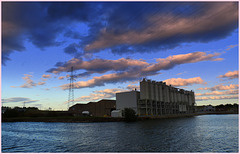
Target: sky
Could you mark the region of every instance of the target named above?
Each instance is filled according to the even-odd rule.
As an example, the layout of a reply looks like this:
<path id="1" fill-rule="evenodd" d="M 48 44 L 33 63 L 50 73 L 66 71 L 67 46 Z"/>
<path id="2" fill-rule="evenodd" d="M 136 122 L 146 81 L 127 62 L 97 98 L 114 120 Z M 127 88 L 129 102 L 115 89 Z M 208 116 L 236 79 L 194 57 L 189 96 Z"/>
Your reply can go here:
<path id="1" fill-rule="evenodd" d="M 40 109 L 67 110 L 71 69 L 73 66 L 75 75 L 74 86 L 74 97 L 75 103 L 86 103 L 106 99 L 115 99 L 115 93 L 136 89 L 139 90 L 139 82 L 144 78 L 157 81 L 161 81 L 178 88 L 195 91 L 196 105 L 214 105 L 238 103 L 238 51 L 239 47 L 238 42 L 238 2 L 233 2 L 2 2 L 2 49 L 1 100 L 2 106 L 14 107 L 18 106 L 22 107 L 24 103 L 26 107 L 36 107 Z"/>

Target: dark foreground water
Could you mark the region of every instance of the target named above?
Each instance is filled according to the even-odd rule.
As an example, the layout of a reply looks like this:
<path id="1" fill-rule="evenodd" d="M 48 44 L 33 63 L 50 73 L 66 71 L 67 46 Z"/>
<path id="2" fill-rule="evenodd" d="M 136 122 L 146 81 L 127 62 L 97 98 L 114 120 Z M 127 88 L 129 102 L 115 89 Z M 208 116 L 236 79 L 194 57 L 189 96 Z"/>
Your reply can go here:
<path id="1" fill-rule="evenodd" d="M 2 152 L 238 152 L 238 115 L 203 115 L 189 118 L 182 118 L 158 120 L 141 121 L 133 123 L 117 122 L 93 123 L 55 123 L 33 122 L 2 123 Z"/>

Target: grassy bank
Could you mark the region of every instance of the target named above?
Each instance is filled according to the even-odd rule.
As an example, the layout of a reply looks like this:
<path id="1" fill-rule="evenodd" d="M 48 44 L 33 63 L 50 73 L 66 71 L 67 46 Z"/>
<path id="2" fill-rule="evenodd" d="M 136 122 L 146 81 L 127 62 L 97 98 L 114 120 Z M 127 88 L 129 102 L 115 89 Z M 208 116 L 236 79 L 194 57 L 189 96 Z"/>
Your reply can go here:
<path id="1" fill-rule="evenodd" d="M 22 117 L 4 118 L 3 117 L 2 122 L 70 122 L 68 123 L 75 122 L 115 122 L 124 121 L 124 119 L 123 118 L 119 118 L 101 117 L 74 117 L 70 116 L 68 117 Z"/>
<path id="2" fill-rule="evenodd" d="M 2 122 L 70 122 L 68 123 L 75 122 L 116 122 L 120 122 L 125 120 L 124 118 L 120 118 L 104 117 L 96 117 L 84 116 L 80 117 L 66 116 L 58 116 L 54 117 L 16 117 L 6 118 L 2 118 Z M 239 113 L 229 111 L 225 111 L 223 112 L 205 112 L 189 114 L 167 115 L 158 116 L 152 117 L 153 116 L 145 117 L 138 117 L 137 120 L 138 121 L 153 119 L 164 119 L 173 118 L 190 117 L 202 115 L 217 114 L 237 114 Z"/>

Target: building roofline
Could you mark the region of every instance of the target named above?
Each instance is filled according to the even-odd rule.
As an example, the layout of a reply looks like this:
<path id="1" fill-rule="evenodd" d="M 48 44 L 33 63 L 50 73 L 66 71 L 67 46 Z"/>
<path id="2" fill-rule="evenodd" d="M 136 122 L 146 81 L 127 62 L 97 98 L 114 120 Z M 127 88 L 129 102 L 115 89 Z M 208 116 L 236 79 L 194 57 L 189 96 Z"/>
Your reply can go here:
<path id="1" fill-rule="evenodd" d="M 132 90 L 133 91 L 128 91 L 116 93 L 117 94 L 124 93 L 128 93 L 135 92 L 140 93 L 140 91 L 136 91 Z"/>

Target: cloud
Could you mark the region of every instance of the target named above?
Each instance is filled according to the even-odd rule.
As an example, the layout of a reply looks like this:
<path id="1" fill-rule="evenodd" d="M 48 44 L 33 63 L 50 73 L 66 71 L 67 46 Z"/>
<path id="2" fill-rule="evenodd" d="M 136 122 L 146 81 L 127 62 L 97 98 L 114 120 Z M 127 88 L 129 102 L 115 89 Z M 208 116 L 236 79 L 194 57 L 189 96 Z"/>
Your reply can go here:
<path id="1" fill-rule="evenodd" d="M 31 103 L 39 101 L 37 100 L 31 100 L 30 98 L 20 97 L 11 97 L 13 98 L 2 99 L 2 103 L 11 103 L 20 102 Z"/>
<path id="2" fill-rule="evenodd" d="M 238 25 L 238 10 L 237 3 L 201 3 L 198 7 L 197 4 L 191 3 L 185 3 L 189 8 L 199 13 L 200 14 L 193 13 L 193 15 L 187 14 L 187 11 L 181 13 L 175 14 L 173 9 L 167 12 L 153 12 L 156 14 L 150 13 L 145 15 L 145 19 L 138 19 L 143 23 L 140 28 L 132 28 L 126 29 L 122 28 L 122 30 L 111 26 L 111 25 L 100 30 L 100 34 L 91 42 L 85 46 L 85 52 L 97 52 L 103 49 L 108 48 L 112 48 L 112 52 L 146 52 L 147 48 L 151 49 L 155 48 L 155 50 L 170 49 L 180 45 L 180 43 L 187 42 L 207 42 L 220 39 L 225 37 L 229 35 L 233 30 L 237 29 Z M 128 27 L 129 23 L 123 20 L 121 24 L 127 24 L 123 27 Z M 117 50 L 120 49 L 128 49 L 128 47 L 132 47 L 134 49 L 124 50 Z M 181 4 L 179 7 L 185 8 Z M 115 21 L 119 23 L 116 19 Z M 198 11 L 201 9 L 202 11 Z"/>
<path id="3" fill-rule="evenodd" d="M 79 52 L 77 51 L 80 49 L 77 49 L 81 47 L 76 43 L 71 43 L 73 44 L 68 45 L 64 50 L 65 53 L 74 55 Z"/>
<path id="4" fill-rule="evenodd" d="M 98 9 L 98 4 L 83 2 L 47 2 L 49 3 L 41 2 L 2 2 L 2 27 L 4 33 L 2 39 L 2 54 L 3 52 L 2 60 L 3 64 L 6 64 L 6 60 L 10 60 L 9 55 L 16 51 L 24 51 L 25 47 L 24 43 L 27 41 L 33 44 L 37 47 L 43 50 L 47 47 L 58 46 L 62 44 L 59 38 L 63 36 L 68 37 L 76 37 L 76 34 L 72 35 L 68 32 L 76 22 L 80 23 L 92 20 L 96 12 L 94 6 Z M 97 16 L 94 17 L 97 18 Z"/>
<path id="5" fill-rule="evenodd" d="M 38 85 L 43 85 L 47 82 L 40 82 L 40 81 L 37 83 L 36 83 L 31 79 L 33 76 L 28 74 L 24 74 L 24 77 L 21 78 L 26 81 L 25 82 L 23 85 L 19 86 L 10 86 L 13 88 L 32 88 L 37 86 Z M 43 78 L 42 80 L 44 80 Z"/>
<path id="6" fill-rule="evenodd" d="M 175 48 L 183 43 L 192 42 L 203 42 L 207 43 L 210 41 L 218 40 L 230 35 L 235 30 L 238 28 L 238 2 L 202 2 L 198 3 L 194 2 L 175 3 L 169 2 L 116 2 L 112 3 L 98 2 L 26 2 L 3 2 L 2 5 L 2 63 L 5 64 L 9 60 L 12 53 L 17 51 L 21 52 L 25 50 L 25 43 L 28 42 L 43 50 L 48 47 L 57 46 L 64 44 L 61 40 L 66 40 L 71 38 L 77 41 L 66 42 L 65 53 L 74 55 L 79 54 L 84 51 L 87 54 L 102 51 L 100 50 L 108 48 L 114 53 L 121 54 L 135 52 L 158 52 L 162 50 Z"/>
<path id="7" fill-rule="evenodd" d="M 196 101 L 211 100 L 217 100 L 232 99 L 238 99 L 238 95 L 234 95 L 230 96 L 216 96 L 202 97 L 196 97 Z"/>
<path id="8" fill-rule="evenodd" d="M 96 91 L 95 91 L 89 95 L 87 96 L 82 96 L 78 98 L 77 98 L 73 101 L 78 102 L 88 102 L 100 100 L 102 99 L 113 98 L 117 95 L 115 94 L 121 92 L 127 91 L 126 90 L 115 88 L 113 89 L 107 89 Z M 66 101 L 65 103 L 67 103 Z"/>
<path id="9" fill-rule="evenodd" d="M 21 88 L 31 88 L 36 86 L 37 84 L 31 79 L 32 77 L 32 75 L 24 74 L 26 76 L 21 78 L 26 81 L 25 82 L 23 85 L 19 86 Z"/>
<path id="10" fill-rule="evenodd" d="M 106 99 L 115 98 L 116 94 L 116 93 L 125 92 L 133 89 L 130 88 L 138 88 L 139 90 L 139 86 L 129 85 L 125 88 L 123 89 L 116 88 L 110 89 L 99 90 L 95 91 L 89 95 L 85 96 L 81 96 L 81 97 L 75 99 L 75 102 L 86 102 L 97 101 L 102 99 Z M 66 101 L 65 103 L 67 103 Z"/>
<path id="11" fill-rule="evenodd" d="M 104 86 L 107 83 L 123 83 L 127 81 L 134 81 L 132 80 L 140 79 L 141 73 L 136 73 L 139 71 L 133 72 L 134 71 L 130 72 L 126 72 L 116 73 L 104 75 L 97 77 L 92 77 L 94 78 L 86 81 L 79 81 L 74 83 L 74 88 L 78 89 L 88 87 Z M 64 90 L 69 88 L 69 84 L 65 84 L 63 85 L 59 86 Z"/>
<path id="12" fill-rule="evenodd" d="M 220 84 L 221 85 L 217 85 L 213 87 L 209 88 L 207 87 L 203 88 L 199 88 L 196 90 L 209 90 L 213 91 L 220 90 L 225 90 L 238 89 L 239 85 L 237 84 L 224 85 Z"/>
<path id="13" fill-rule="evenodd" d="M 42 78 L 51 78 L 51 75 L 44 75 L 46 74 L 42 75 Z"/>
<path id="14" fill-rule="evenodd" d="M 230 50 L 235 47 L 239 45 L 237 44 L 235 45 L 229 45 L 227 49 L 225 50 Z"/>
<path id="15" fill-rule="evenodd" d="M 166 58 L 160 58 L 156 59 L 157 63 L 150 64 L 143 60 L 138 60 L 122 58 L 117 60 L 112 60 L 96 59 L 88 61 L 83 61 L 82 59 L 78 58 L 74 58 L 70 60 L 67 62 L 59 62 L 54 65 L 58 68 L 52 68 L 46 71 L 55 74 L 63 72 L 69 72 L 71 69 L 72 66 L 75 70 L 84 70 L 88 71 L 83 73 L 76 75 L 80 77 L 84 76 L 88 76 L 93 73 L 104 73 L 108 71 L 126 71 L 133 68 L 142 68 L 144 72 L 147 72 L 163 70 L 167 70 L 176 66 L 177 65 L 189 63 L 194 63 L 204 61 L 216 61 L 223 60 L 220 58 L 216 58 L 222 54 L 218 53 L 208 54 L 206 52 L 202 52 L 198 51 L 200 52 L 195 52 L 186 54 L 182 54 L 170 56 Z"/>
<path id="16" fill-rule="evenodd" d="M 218 76 L 217 78 L 223 78 L 234 79 L 239 77 L 239 71 L 237 70 L 232 72 L 230 71 L 223 75 Z"/>
<path id="17" fill-rule="evenodd" d="M 44 82 L 38 82 L 37 85 L 44 85 L 46 83 Z"/>
<path id="18" fill-rule="evenodd" d="M 231 90 L 227 91 L 219 92 L 221 91 L 215 91 L 204 93 L 196 93 L 195 96 L 201 96 L 216 95 L 232 95 L 237 94 L 240 92 L 237 90 Z"/>
<path id="19" fill-rule="evenodd" d="M 113 70 L 118 71 L 124 71 L 128 69 L 130 67 L 141 67 L 146 65 L 150 65 L 147 62 L 139 60 L 127 59 L 123 58 L 116 60 L 112 60 L 96 59 L 88 61 L 83 61 L 82 59 L 78 58 L 74 58 L 65 63 L 58 63 L 55 65 L 59 68 L 53 68 L 48 70 L 47 72 L 55 73 L 55 74 L 63 72 L 69 72 L 73 66 L 74 70 L 80 70 L 82 69 L 87 71 L 87 73 L 80 74 L 77 76 L 84 76 L 88 75 L 92 73 L 105 73 L 105 72 Z"/>
<path id="20" fill-rule="evenodd" d="M 65 76 L 61 76 L 57 79 L 62 80 L 66 77 Z"/>
<path id="21" fill-rule="evenodd" d="M 57 45 L 55 39 L 59 26 L 55 26 L 55 27 L 48 22 L 44 22 L 44 18 L 45 12 L 43 7 L 41 7 L 39 3 L 33 3 L 17 2 L 13 3 L 9 2 L 3 2 L 2 5 L 2 28 L 4 32 L 2 39 L 2 52 L 3 56 L 2 60 L 4 65 L 8 59 L 9 61 L 9 55 L 15 51 L 25 51 L 24 41 L 30 41 L 35 45 L 40 48 Z"/>
<path id="22" fill-rule="evenodd" d="M 60 64 L 63 65 L 51 71 L 54 73 L 58 73 L 63 71 L 67 71 L 72 64 L 78 69 L 85 69 L 87 70 L 86 74 L 97 73 L 104 73 L 111 70 L 116 71 L 116 73 L 106 74 L 101 76 L 95 77 L 87 81 L 79 81 L 74 83 L 74 87 L 78 89 L 79 88 L 103 86 L 107 83 L 122 83 L 128 81 L 135 81 L 147 76 L 151 76 L 155 75 L 160 74 L 159 71 L 164 70 L 168 70 L 178 65 L 188 63 L 194 63 L 202 61 L 216 61 L 216 57 L 220 55 L 220 53 L 208 54 L 204 52 L 192 52 L 194 53 L 185 54 L 170 56 L 166 58 L 160 58 L 156 60 L 156 63 L 148 63 L 144 61 L 138 60 L 126 59 L 122 58 L 118 60 L 100 60 L 98 59 L 87 62 L 80 61 L 80 60 L 75 58 L 65 64 Z M 198 83 L 202 82 L 202 78 L 192 79 L 191 83 Z M 61 86 L 62 89 L 69 89 L 69 83 Z M 190 85 L 190 79 L 189 82 Z M 183 81 L 186 82 L 188 81 Z"/>
<path id="23" fill-rule="evenodd" d="M 184 73 L 179 73 L 175 75 L 180 75 Z"/>
<path id="24" fill-rule="evenodd" d="M 127 87 L 128 90 L 134 90 L 137 89 L 135 90 L 140 90 L 140 86 L 139 85 L 135 85 L 129 84 Z"/>
<path id="25" fill-rule="evenodd" d="M 157 61 L 159 63 L 150 66 L 144 69 L 146 71 L 166 70 L 170 69 L 176 66 L 177 65 L 189 63 L 194 63 L 204 61 L 219 61 L 223 59 L 215 58 L 220 55 L 220 53 L 208 54 L 204 52 L 192 52 L 194 53 L 183 54 L 170 56 L 164 59 L 162 58 L 158 58 Z"/>
<path id="26" fill-rule="evenodd" d="M 200 78 L 202 77 L 196 77 L 194 78 L 185 79 L 179 78 L 173 78 L 165 80 L 164 83 L 165 81 L 167 85 L 170 85 L 178 87 L 181 86 L 186 86 L 194 84 L 204 84 L 204 81 Z"/>

